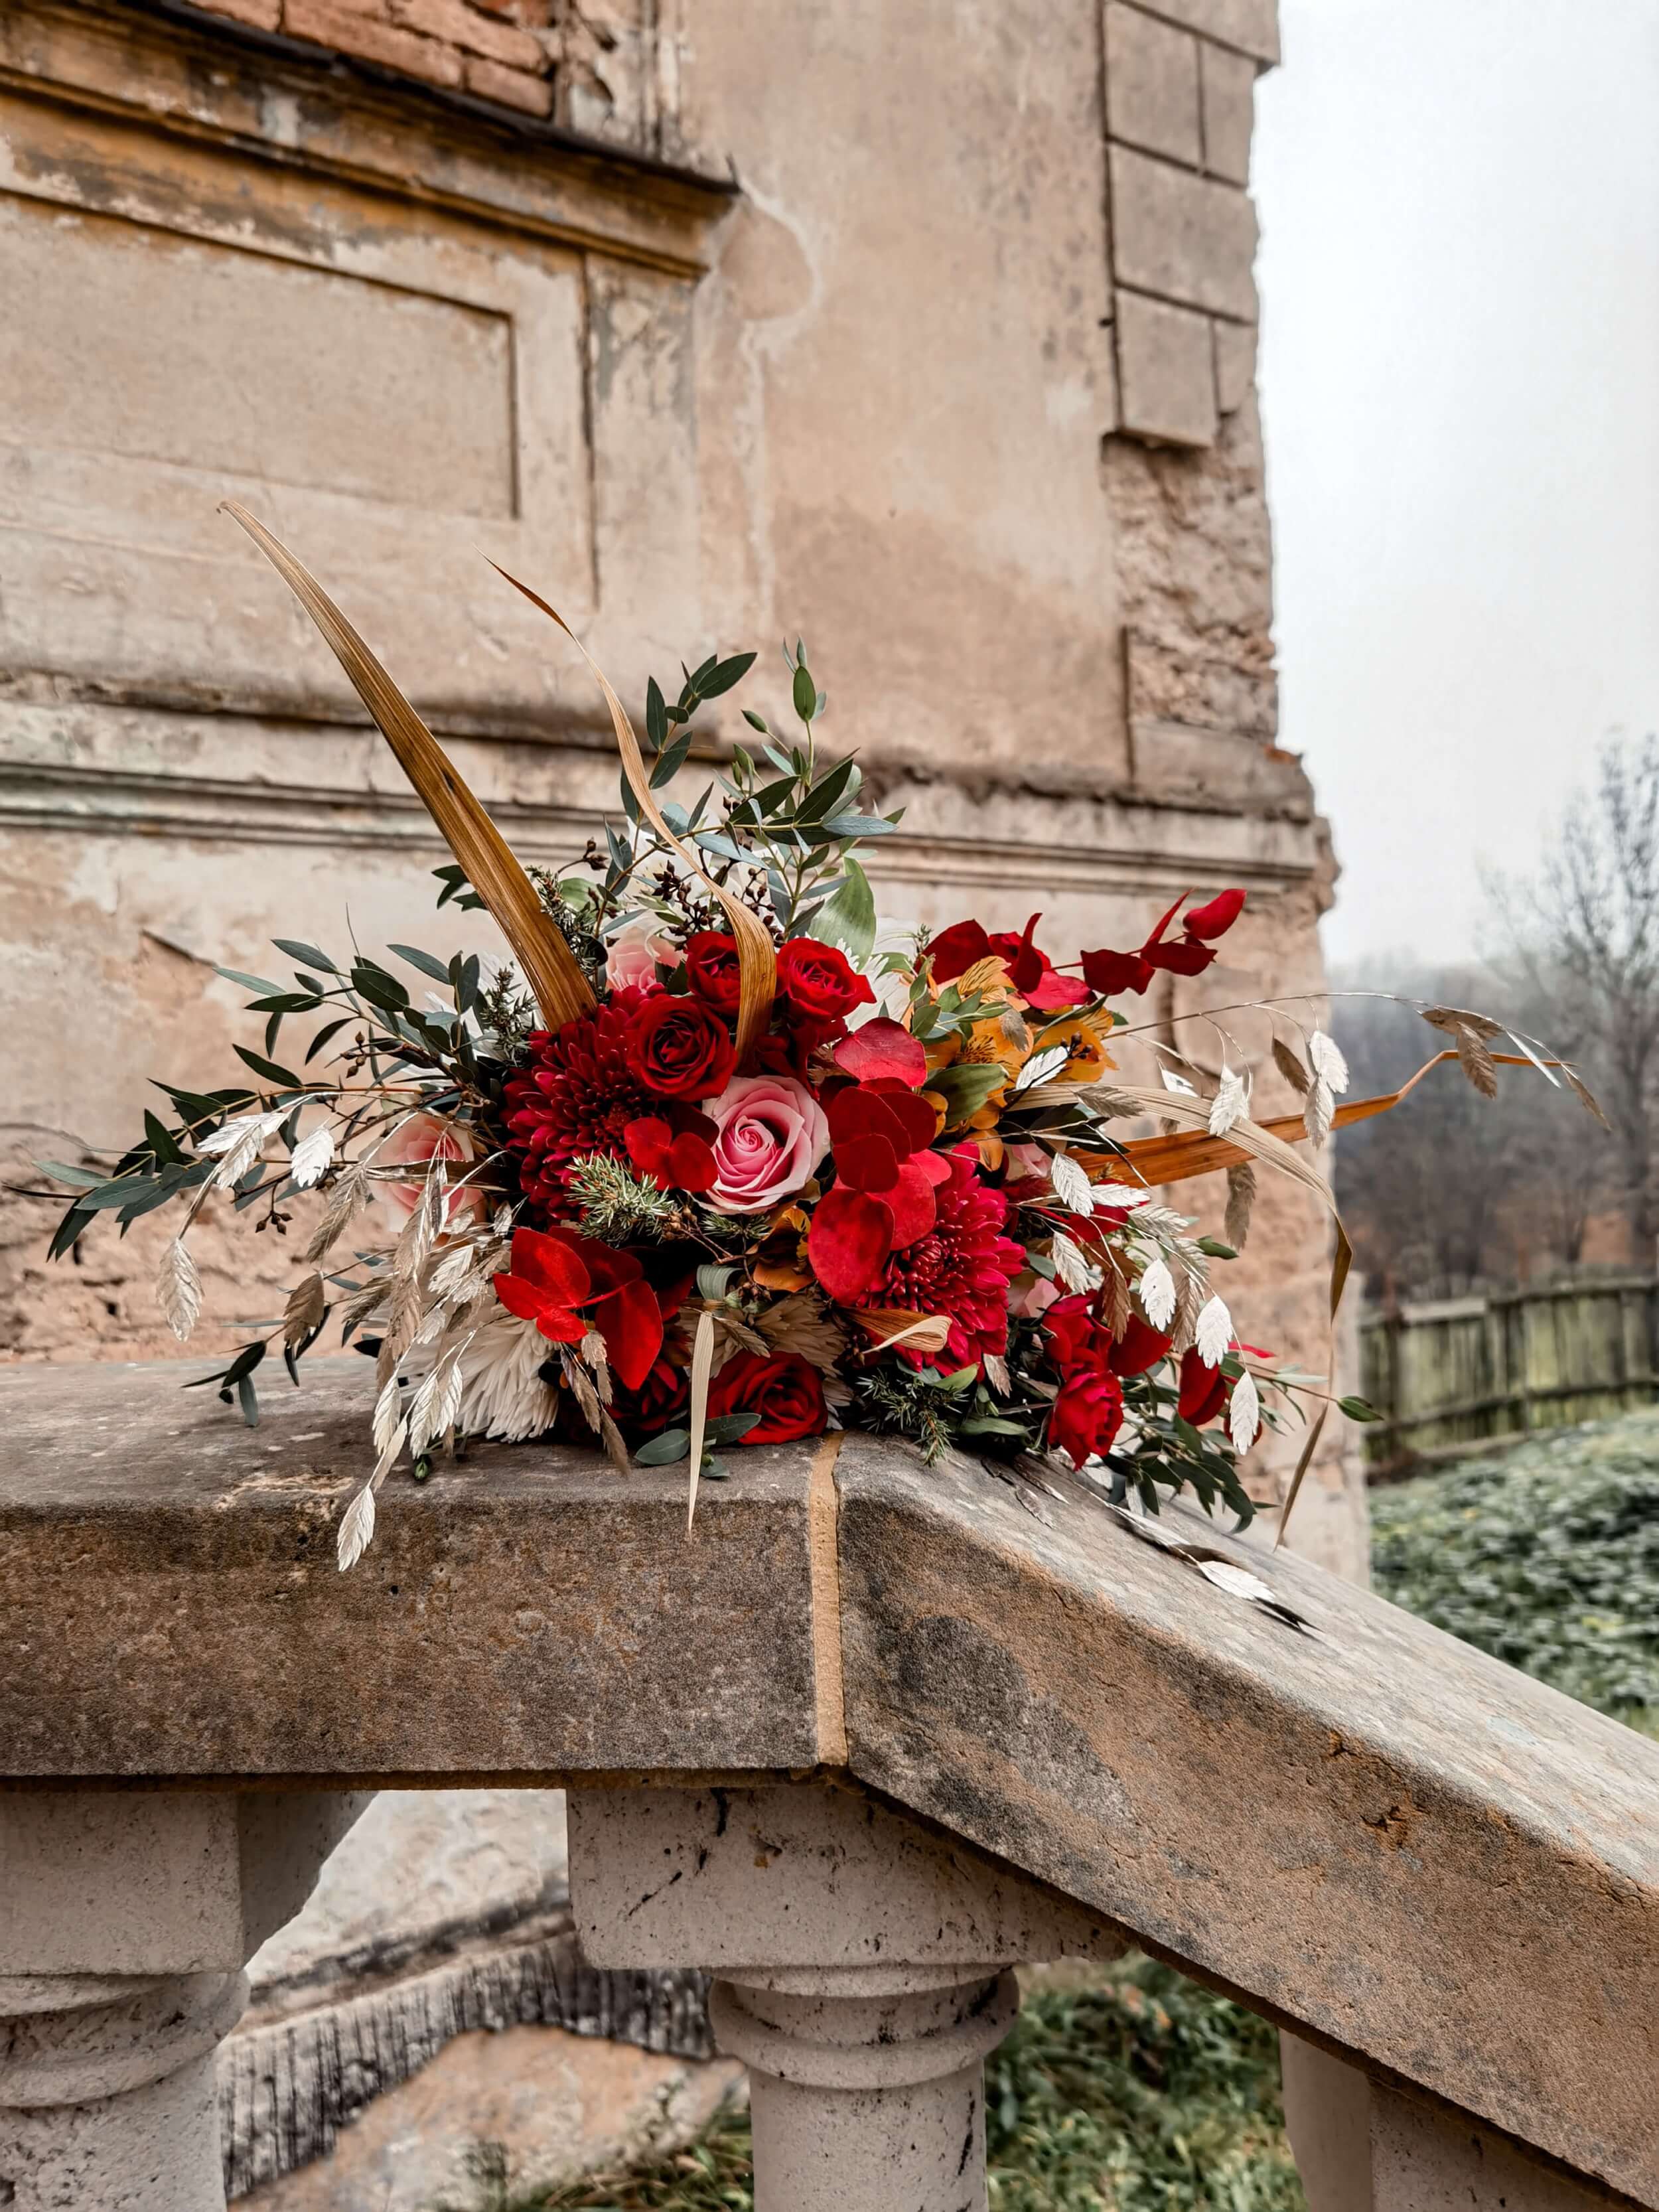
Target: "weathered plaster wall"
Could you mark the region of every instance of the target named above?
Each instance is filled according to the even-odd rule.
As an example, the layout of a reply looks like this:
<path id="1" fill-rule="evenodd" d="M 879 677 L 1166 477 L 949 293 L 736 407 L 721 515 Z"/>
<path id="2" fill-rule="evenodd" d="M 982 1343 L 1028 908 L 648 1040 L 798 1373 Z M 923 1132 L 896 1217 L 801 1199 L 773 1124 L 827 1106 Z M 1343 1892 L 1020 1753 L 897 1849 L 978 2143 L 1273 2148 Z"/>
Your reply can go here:
<path id="1" fill-rule="evenodd" d="M 780 1 L 765 14 L 720 0 L 217 0 L 218 27 L 109 1 L 15 0 L 0 16 L 0 293 L 24 308 L 0 320 L 0 889 L 8 1075 L 0 1176 L 33 1189 L 29 1161 L 112 1144 L 136 1123 L 150 1073 L 204 1082 L 258 1036 L 211 964 L 270 973 L 270 936 L 488 945 L 486 926 L 432 919 L 427 871 L 445 856 L 307 622 L 216 505 L 237 495 L 295 544 L 383 654 L 528 859 L 579 852 L 615 793 L 608 733 L 575 657 L 489 574 L 480 550 L 548 590 L 629 697 L 680 659 L 805 634 L 831 700 L 826 738 L 859 747 L 907 822 L 874 870 L 890 915 L 1017 924 L 1039 908 L 1052 950 L 1133 941 L 1178 891 L 1245 884 L 1251 906 L 1207 977 L 1148 1001 L 1149 1018 L 1322 983 L 1316 926 L 1334 871 L 1300 766 L 1275 748 L 1267 522 L 1255 407 L 1248 155 L 1250 84 L 1275 52 L 1272 0 Z M 91 1231 L 70 1264 L 42 1264 L 48 1201 L 0 1198 L 0 1350 L 35 1360 L 173 1352 L 152 1301 L 159 1226 Z M 1304 1198 L 1265 1188 L 1234 1301 L 1251 1340 L 1322 1364 L 1327 1226 Z M 270 1310 L 283 1255 L 207 1223 L 197 1239 L 211 1320 L 191 1355 L 231 1343 L 228 1322 Z M 1350 1569 L 1364 1554 L 1353 1473 L 1328 1437 L 1297 1541 Z M 407 2109 L 435 2129 L 432 2082 L 389 2097 L 330 2203 L 382 2187 Z M 463 2102 L 485 2069 L 507 2104 L 554 2028 L 522 2028 L 454 2062 Z M 1233 1024 L 1268 1111 L 1285 1107 L 1261 1024 Z M 502 1918 L 489 1821 L 471 1818 L 480 1916 Z M 1257 1453 L 1254 1486 L 1271 1498 L 1296 1440 Z M 349 1971 L 322 1966 L 318 2002 L 354 2002 Z M 1218 1033 L 1165 1032 L 1212 1065 Z M 640 2094 L 681 2096 L 666 2059 Z M 778 662 L 743 696 L 781 699 Z M 324 1903 L 316 1959 L 340 1956 Z"/>

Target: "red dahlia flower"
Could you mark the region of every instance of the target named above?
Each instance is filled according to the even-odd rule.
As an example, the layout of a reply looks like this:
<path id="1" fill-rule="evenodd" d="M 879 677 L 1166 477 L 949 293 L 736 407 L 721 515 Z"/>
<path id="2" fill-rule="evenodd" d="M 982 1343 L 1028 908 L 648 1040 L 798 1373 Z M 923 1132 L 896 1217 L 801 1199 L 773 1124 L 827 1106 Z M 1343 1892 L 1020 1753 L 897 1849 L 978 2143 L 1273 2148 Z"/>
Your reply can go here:
<path id="1" fill-rule="evenodd" d="M 1081 1467 L 1090 1456 L 1106 1453 L 1122 1424 L 1124 1407 L 1121 1382 L 1115 1376 L 1085 1367 L 1077 1369 L 1065 1379 L 1050 1410 L 1048 1435 L 1049 1445 L 1064 1452 L 1075 1467 Z"/>
<path id="2" fill-rule="evenodd" d="M 973 1146 L 961 1146 L 943 1156 L 949 1173 L 935 1193 L 936 1220 L 931 1231 L 891 1257 L 860 1304 L 870 1307 L 904 1307 L 920 1315 L 947 1316 L 952 1323 L 945 1353 L 923 1354 L 903 1344 L 895 1347 L 895 1355 L 917 1366 L 945 1361 L 959 1367 L 1006 1351 L 1008 1285 L 1026 1263 L 1024 1248 L 1001 1233 L 1008 1212 L 1005 1198 L 977 1173 L 978 1156 Z"/>
<path id="3" fill-rule="evenodd" d="M 711 1382 L 707 1407 L 711 1419 L 735 1413 L 759 1412 L 760 1420 L 738 1440 L 744 1444 L 778 1443 L 823 1432 L 828 1413 L 821 1378 L 817 1370 L 801 1356 L 792 1353 L 762 1355 L 739 1351 L 726 1360 Z"/>
<path id="4" fill-rule="evenodd" d="M 509 1148 L 517 1158 L 521 1188 L 530 1201 L 553 1214 L 560 1211 L 568 1164 L 574 1159 L 596 1152 L 620 1158 L 629 1157 L 625 1131 L 629 1121 L 660 1112 L 660 1103 L 647 1091 L 629 1065 L 626 1044 L 632 1018 L 649 994 L 638 987 L 623 987 L 592 1013 L 563 1025 L 556 1033 L 536 1032 L 527 1039 L 526 1064 L 504 1084 Z"/>
<path id="5" fill-rule="evenodd" d="M 660 1097 L 690 1100 L 709 1097 L 723 1091 L 734 1069 L 737 1052 L 723 1018 L 695 997 L 658 992 L 647 996 L 632 1017 L 626 1043 L 627 1060 L 635 1077 L 647 1090 Z"/>
<path id="6" fill-rule="evenodd" d="M 499 1302 L 516 1317 L 533 1322 L 542 1335 L 555 1343 L 578 1344 L 592 1328 L 603 1337 L 610 1364 L 624 1389 L 636 1389 L 645 1382 L 662 1346 L 663 1322 L 660 1307 L 635 1255 L 561 1228 L 516 1230 L 511 1242 L 511 1269 L 494 1275 L 494 1285 Z"/>

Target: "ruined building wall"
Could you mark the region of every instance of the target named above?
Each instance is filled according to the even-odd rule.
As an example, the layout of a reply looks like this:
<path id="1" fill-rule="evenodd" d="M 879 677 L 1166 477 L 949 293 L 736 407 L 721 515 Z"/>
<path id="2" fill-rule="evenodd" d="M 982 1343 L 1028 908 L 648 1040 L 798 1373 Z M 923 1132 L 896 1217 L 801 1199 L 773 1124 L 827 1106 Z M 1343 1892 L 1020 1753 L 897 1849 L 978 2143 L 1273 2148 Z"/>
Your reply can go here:
<path id="1" fill-rule="evenodd" d="M 212 964 L 267 974 L 270 936 L 489 946 L 480 918 L 433 924 L 428 872 L 445 855 L 320 641 L 216 502 L 236 495 L 295 545 L 385 658 L 528 860 L 579 853 L 617 791 L 609 730 L 575 656 L 490 576 L 481 550 L 548 591 L 629 699 L 684 656 L 761 647 L 745 699 L 779 696 L 775 641 L 805 631 L 831 701 L 826 738 L 858 747 L 906 823 L 872 869 L 888 915 L 1009 926 L 1040 908 L 1050 950 L 1133 941 L 1178 892 L 1245 884 L 1250 906 L 1201 985 L 1162 978 L 1150 1015 L 1321 985 L 1316 926 L 1333 873 L 1306 778 L 1275 745 L 1269 545 L 1255 398 L 1249 140 L 1253 80 L 1277 56 L 1272 0 L 1006 0 L 993 11 L 939 0 L 9 0 L 0 24 L 0 986 L 8 1048 L 0 1205 L 0 1349 L 28 1359 L 173 1354 L 152 1297 L 160 1218 L 96 1228 L 54 1269 L 40 1256 L 53 1211 L 29 1163 L 112 1145 L 137 1123 L 150 1073 L 206 1083 L 260 1036 Z M 520 2178 L 544 2175 L 574 2112 L 656 2111 L 672 2136 L 713 2094 L 645 2052 L 625 2080 L 577 2065 L 539 1981 L 489 2045 L 466 2031 L 477 1988 L 516 1974 L 558 1892 L 557 1808 L 477 1795 L 379 1807 L 258 1982 L 295 2008 L 291 2054 L 356 2051 L 367 2018 L 424 2022 L 419 2076 L 362 2077 L 379 2118 L 349 2129 L 332 2163 L 258 2191 L 271 2212 L 397 2212 L 450 2188 L 487 2103 Z M 1254 1340 L 1322 1364 L 1328 1229 L 1305 1198 L 1268 1188 L 1232 1295 Z M 204 1365 L 271 1303 L 280 1259 L 210 1218 L 198 1238 L 210 1316 L 189 1352 Z M 1340 1565 L 1363 1553 L 1353 1472 L 1329 1437 L 1297 1540 Z M 239 2174 L 274 2176 L 310 2136 L 281 2114 L 232 2129 Z M 1285 1108 L 1262 1030 L 1233 1027 L 1267 1113 Z M 1287 1454 L 1278 1438 L 1253 1455 L 1255 1486 L 1273 1496 Z M 264 2063 L 252 2044 L 232 2053 L 226 2094 Z M 1206 1065 L 1219 1034 L 1170 1030 Z"/>

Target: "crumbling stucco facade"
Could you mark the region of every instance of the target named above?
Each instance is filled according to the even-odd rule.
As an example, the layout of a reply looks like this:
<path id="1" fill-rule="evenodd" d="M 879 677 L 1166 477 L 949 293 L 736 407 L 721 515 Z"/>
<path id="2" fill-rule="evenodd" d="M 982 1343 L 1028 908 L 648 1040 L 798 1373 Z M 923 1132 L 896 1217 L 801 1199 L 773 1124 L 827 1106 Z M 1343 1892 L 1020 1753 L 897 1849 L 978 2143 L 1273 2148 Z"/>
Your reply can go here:
<path id="1" fill-rule="evenodd" d="M 1177 892 L 1246 885 L 1250 906 L 1201 985 L 1162 977 L 1151 1012 L 1317 988 L 1329 852 L 1299 763 L 1276 748 L 1269 543 L 1255 389 L 1254 219 L 1246 188 L 1253 80 L 1278 57 L 1273 0 L 781 0 L 763 13 L 723 0 L 9 0 L 0 36 L 0 843 L 8 1073 L 0 1213 L 0 1347 L 27 1360 L 175 1352 L 154 1304 L 157 1221 L 96 1228 L 55 1268 L 41 1257 L 54 1210 L 30 1164 L 112 1146 L 137 1123 L 149 1075 L 205 1084 L 259 1033 L 213 966 L 272 974 L 270 937 L 490 946 L 478 916 L 434 922 L 429 872 L 446 855 L 319 639 L 217 503 L 240 498 L 288 540 L 341 600 L 531 861 L 580 853 L 617 793 L 604 710 L 575 655 L 490 574 L 489 555 L 559 603 L 625 696 L 713 649 L 763 649 L 742 702 L 780 699 L 778 640 L 804 634 L 830 702 L 825 740 L 860 750 L 886 802 L 908 809 L 871 871 L 888 915 L 1010 926 L 1040 908 L 1050 951 L 1133 942 Z M 1264 1189 L 1235 1301 L 1254 1340 L 1323 1364 L 1328 1225 L 1301 1194 Z M 270 1311 L 276 1258 L 209 1218 L 194 1239 L 217 1350 L 231 1322 Z M 1302 1508 L 1301 1546 L 1352 1570 L 1364 1544 L 1334 1435 Z M 1269 1439 L 1254 1481 L 1271 1497 L 1297 1440 Z M 1259 1112 L 1290 1106 L 1256 1034 Z M 485 1867 L 467 1911 L 507 1925 Z"/>

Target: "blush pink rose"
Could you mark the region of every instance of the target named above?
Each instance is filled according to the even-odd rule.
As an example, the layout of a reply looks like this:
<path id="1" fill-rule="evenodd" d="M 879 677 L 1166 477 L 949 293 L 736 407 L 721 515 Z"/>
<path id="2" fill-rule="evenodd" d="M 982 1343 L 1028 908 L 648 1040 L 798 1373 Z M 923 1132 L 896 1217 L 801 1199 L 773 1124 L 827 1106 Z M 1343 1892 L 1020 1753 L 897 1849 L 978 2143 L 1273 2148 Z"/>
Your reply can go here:
<path id="1" fill-rule="evenodd" d="M 717 1211 L 737 1213 L 764 1211 L 802 1189 L 828 1151 L 830 1134 L 826 1116 L 808 1088 L 790 1077 L 765 1075 L 735 1078 L 705 1110 L 717 1127 L 714 1145 L 716 1179 L 704 1202 Z"/>
<path id="2" fill-rule="evenodd" d="M 630 987 L 649 987 L 656 984 L 658 967 L 672 967 L 684 959 L 683 952 L 643 920 L 629 924 L 611 942 L 606 957 L 606 981 L 612 990 Z"/>
<path id="3" fill-rule="evenodd" d="M 447 1164 L 453 1182 L 457 1168 L 463 1173 L 479 1156 L 467 1131 L 436 1115 L 416 1114 L 397 1131 L 376 1155 L 375 1164 L 381 1167 L 420 1165 L 437 1159 Z M 476 1184 L 469 1183 L 446 1194 L 444 1227 L 453 1227 L 458 1220 L 483 1218 L 489 1201 Z M 400 1226 L 421 1200 L 425 1188 L 423 1179 L 388 1181 L 380 1185 L 380 1191 Z"/>

